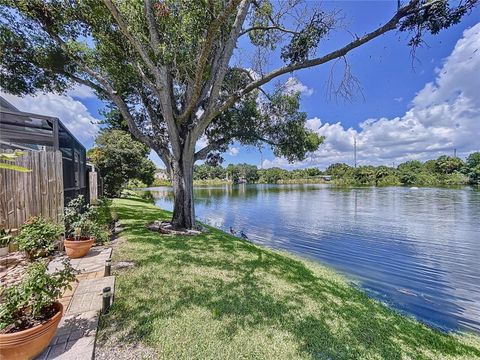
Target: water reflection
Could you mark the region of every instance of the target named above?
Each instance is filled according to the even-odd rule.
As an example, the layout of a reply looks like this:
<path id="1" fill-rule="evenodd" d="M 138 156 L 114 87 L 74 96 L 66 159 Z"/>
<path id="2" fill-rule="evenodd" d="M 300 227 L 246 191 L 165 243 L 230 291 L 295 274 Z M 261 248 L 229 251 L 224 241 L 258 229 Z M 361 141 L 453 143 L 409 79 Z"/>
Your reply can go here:
<path id="1" fill-rule="evenodd" d="M 480 332 L 480 192 L 468 188 L 457 190 L 445 189 L 369 188 L 348 189 L 330 187 L 326 185 L 240 185 L 195 188 L 196 213 L 201 220 L 209 224 L 226 230 L 231 226 L 238 231 L 243 230 L 252 241 L 275 248 L 288 250 L 323 262 L 350 276 L 372 295 L 433 325 L 446 329 L 459 329 Z M 159 206 L 168 209 L 172 209 L 172 194 L 169 188 L 151 189 Z"/>

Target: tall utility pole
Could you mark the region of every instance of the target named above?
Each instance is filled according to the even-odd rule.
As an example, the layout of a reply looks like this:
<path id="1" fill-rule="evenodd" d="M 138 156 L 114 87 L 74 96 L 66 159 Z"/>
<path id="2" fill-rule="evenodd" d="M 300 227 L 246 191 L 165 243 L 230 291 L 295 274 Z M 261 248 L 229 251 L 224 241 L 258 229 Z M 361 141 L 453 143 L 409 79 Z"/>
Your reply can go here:
<path id="1" fill-rule="evenodd" d="M 356 137 L 354 137 L 354 166 L 356 169 L 357 165 L 357 156 L 356 141 Z"/>
<path id="2" fill-rule="evenodd" d="M 454 157 L 457 157 L 457 150 L 455 147 L 454 152 Z"/>

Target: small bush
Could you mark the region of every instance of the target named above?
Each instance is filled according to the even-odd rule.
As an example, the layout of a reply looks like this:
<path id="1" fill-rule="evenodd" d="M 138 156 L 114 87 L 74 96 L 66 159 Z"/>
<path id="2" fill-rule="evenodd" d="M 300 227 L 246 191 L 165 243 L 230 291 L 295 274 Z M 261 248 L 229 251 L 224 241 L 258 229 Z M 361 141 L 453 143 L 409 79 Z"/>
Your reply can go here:
<path id="1" fill-rule="evenodd" d="M 85 198 L 81 195 L 70 201 L 65 210 L 65 216 L 66 236 L 73 236 L 76 227 L 81 229 L 80 234 L 83 237 L 90 237 L 95 238 L 96 243 L 103 243 L 108 242 L 110 234 L 110 228 L 113 222 L 110 206 L 111 206 L 111 201 L 107 199 L 99 199 L 96 206 L 91 205 L 86 203 Z"/>
<path id="2" fill-rule="evenodd" d="M 65 233 L 66 237 L 72 236 L 76 227 L 81 227 L 82 222 L 86 221 L 84 214 L 89 211 L 89 206 L 86 202 L 83 195 L 79 195 L 68 203 L 64 210 Z"/>
<path id="3" fill-rule="evenodd" d="M 23 225 L 17 239 L 19 249 L 28 252 L 32 258 L 38 257 L 50 253 L 54 250 L 55 242 L 62 233 L 63 227 L 41 217 L 32 217 Z"/>
<path id="4" fill-rule="evenodd" d="M 14 285 L 7 288 L 0 293 L 0 332 L 9 333 L 27 329 L 47 320 L 53 316 L 52 311 L 52 305 L 63 293 L 67 289 L 71 289 L 70 282 L 75 281 L 75 271 L 66 259 L 63 264 L 63 269 L 51 275 L 47 271 L 47 264 L 42 261 L 37 261 L 31 264 L 27 269 L 26 275 L 19 284 Z"/>
<path id="5" fill-rule="evenodd" d="M 136 192 L 132 190 L 128 189 L 123 189 L 121 192 L 120 197 L 123 198 L 135 197 L 138 196 Z"/>
<path id="6" fill-rule="evenodd" d="M 102 198 L 97 200 L 97 204 L 94 208 L 96 211 L 96 216 L 99 224 L 102 224 L 111 227 L 112 224 L 114 220 L 113 217 L 111 207 L 112 202 L 110 199 L 106 198 Z"/>

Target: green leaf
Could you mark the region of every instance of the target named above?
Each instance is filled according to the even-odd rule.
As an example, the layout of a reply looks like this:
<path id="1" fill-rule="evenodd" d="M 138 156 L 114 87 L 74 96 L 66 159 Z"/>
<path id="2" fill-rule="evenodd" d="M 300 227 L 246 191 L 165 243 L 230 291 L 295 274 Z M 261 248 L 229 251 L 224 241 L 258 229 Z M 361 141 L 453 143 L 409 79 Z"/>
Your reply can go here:
<path id="1" fill-rule="evenodd" d="M 0 164 L 0 169 L 6 169 L 21 172 L 30 172 L 33 170 L 20 166 L 11 164 L 1 163 Z"/>

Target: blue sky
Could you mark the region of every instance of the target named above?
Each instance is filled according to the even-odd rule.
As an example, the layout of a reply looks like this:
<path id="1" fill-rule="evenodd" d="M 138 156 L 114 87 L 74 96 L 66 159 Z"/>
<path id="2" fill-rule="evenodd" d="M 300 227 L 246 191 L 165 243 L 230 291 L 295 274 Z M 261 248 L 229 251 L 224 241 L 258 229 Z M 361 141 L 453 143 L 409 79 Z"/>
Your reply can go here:
<path id="1" fill-rule="evenodd" d="M 307 113 L 309 127 L 327 137 L 327 141 L 318 152 L 309 156 L 305 161 L 291 164 L 282 159 L 277 159 L 267 147 L 262 150 L 263 157 L 258 150 L 233 144 L 225 157 L 225 164 L 244 162 L 260 165 L 263 158 L 265 166 L 297 167 L 316 166 L 324 167 L 330 163 L 340 161 L 351 163 L 353 137 L 357 137 L 360 164 L 398 163 L 407 159 L 417 158 L 423 160 L 445 153 L 451 153 L 455 147 L 461 156 L 480 148 L 478 137 L 470 135 L 480 135 L 480 97 L 473 89 L 480 83 L 480 50 L 476 52 L 480 43 L 480 10 L 478 7 L 459 24 L 443 31 L 438 36 L 425 36 L 426 45 L 416 51 L 416 59 L 412 61 L 407 33 L 391 32 L 351 52 L 347 58 L 353 73 L 360 81 L 361 91 L 350 101 L 328 99 L 326 85 L 333 63 L 284 76 L 281 80 L 302 91 L 301 109 Z M 56 115 L 73 130 L 87 147 L 91 147 L 97 127 L 88 123 L 100 118 L 99 111 L 103 106 L 88 89 L 78 88 L 63 96 L 51 94 L 40 94 L 32 99 L 28 98 L 20 99 L 7 95 L 8 99 L 21 110 Z M 341 9 L 345 29 L 337 29 L 326 42 L 320 44 L 317 54 L 328 52 L 350 41 L 352 37 L 350 33 L 361 35 L 373 29 L 390 18 L 396 9 L 396 1 L 329 1 L 321 3 L 327 9 Z M 249 65 L 242 59 L 252 51 L 247 42 L 242 39 L 238 45 L 238 55 L 233 60 Z M 269 68 L 276 68 L 282 63 L 275 59 L 269 64 Z M 337 72 L 342 69 L 342 63 L 336 63 Z M 156 156 L 151 157 L 160 164 Z"/>

